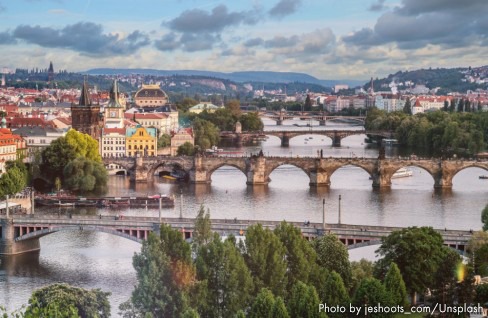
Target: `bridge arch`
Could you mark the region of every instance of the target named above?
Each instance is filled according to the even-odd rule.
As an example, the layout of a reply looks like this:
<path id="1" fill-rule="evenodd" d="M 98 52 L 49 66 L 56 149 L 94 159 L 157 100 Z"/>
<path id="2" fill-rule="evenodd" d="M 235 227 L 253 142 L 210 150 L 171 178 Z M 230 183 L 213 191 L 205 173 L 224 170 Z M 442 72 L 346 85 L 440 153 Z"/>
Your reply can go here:
<path id="1" fill-rule="evenodd" d="M 304 172 L 309 179 L 309 183 L 311 180 L 311 174 L 310 167 L 307 167 L 299 165 L 293 162 L 289 162 L 285 160 L 286 161 L 281 161 L 272 163 L 268 165 L 267 165 L 265 174 L 268 181 L 269 179 L 270 181 L 270 174 L 278 168 L 286 165 L 295 167 Z"/>
<path id="2" fill-rule="evenodd" d="M 457 170 L 452 174 L 452 178 L 453 178 L 460 172 L 466 169 L 471 168 L 478 168 L 488 171 L 488 163 L 474 162 L 472 163 L 467 164 L 461 168 Z"/>
<path id="3" fill-rule="evenodd" d="M 364 171 L 372 178 L 373 176 L 373 171 L 371 165 L 363 165 L 359 162 L 351 161 L 347 161 L 332 167 L 328 170 L 329 174 L 329 178 L 331 178 L 336 171 L 349 166 L 361 168 Z"/>
<path id="4" fill-rule="evenodd" d="M 347 249 L 350 250 L 370 246 L 379 245 L 383 244 L 381 239 L 375 239 L 373 240 L 367 240 L 360 243 L 352 244 L 347 245 Z M 464 245 L 459 245 L 455 246 L 448 244 L 444 243 L 444 245 L 460 254 L 460 255 L 464 256 L 466 251 L 465 250 L 466 246 Z"/>
<path id="5" fill-rule="evenodd" d="M 149 232 L 149 230 L 138 230 L 134 229 L 131 231 L 138 231 L 140 232 L 131 232 L 136 234 L 137 235 L 129 235 L 131 234 L 126 232 L 131 230 L 121 231 L 117 230 L 100 226 L 86 225 L 70 225 L 68 226 L 61 226 L 45 228 L 38 230 L 16 237 L 15 240 L 17 242 L 28 240 L 37 239 L 50 234 L 65 231 L 94 231 L 106 233 L 114 235 L 121 237 L 140 243 L 143 241 L 148 233 L 143 235 L 145 237 L 140 237 L 141 232 L 140 231 Z"/>
<path id="6" fill-rule="evenodd" d="M 211 177 L 214 172 L 219 169 L 226 166 L 235 168 L 243 173 L 243 174 L 247 179 L 246 167 L 242 167 L 244 166 L 237 164 L 239 163 L 222 162 L 212 167 L 208 170 L 207 177 L 210 182 L 211 178 Z"/>
<path id="7" fill-rule="evenodd" d="M 172 170 L 176 169 L 184 171 L 186 175 L 187 174 L 189 173 L 189 170 L 185 169 L 184 165 L 180 162 L 169 160 L 171 161 L 161 161 L 154 164 L 150 166 L 147 173 L 148 175 L 148 180 L 150 180 L 154 175 L 158 169 L 162 167 L 166 168 L 167 167 L 171 170 Z"/>

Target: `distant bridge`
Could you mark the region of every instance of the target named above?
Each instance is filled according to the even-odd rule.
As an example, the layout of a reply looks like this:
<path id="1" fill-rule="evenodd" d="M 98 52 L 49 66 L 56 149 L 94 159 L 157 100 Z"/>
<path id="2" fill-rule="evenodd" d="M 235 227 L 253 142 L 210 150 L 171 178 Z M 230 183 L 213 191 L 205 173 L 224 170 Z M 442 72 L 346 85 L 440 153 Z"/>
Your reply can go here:
<path id="1" fill-rule="evenodd" d="M 267 118 L 276 121 L 277 125 L 282 125 L 285 120 L 297 119 L 306 120 L 314 120 L 319 121 L 319 125 L 324 126 L 326 125 L 326 121 L 336 120 L 343 121 L 351 121 L 359 123 L 364 125 L 366 116 L 346 116 L 328 115 L 324 112 L 318 111 L 287 111 L 284 110 L 280 111 L 259 111 L 258 113 L 261 118 Z"/>
<path id="2" fill-rule="evenodd" d="M 410 166 L 418 167 L 426 171 L 434 178 L 434 188 L 452 188 L 453 177 L 462 170 L 471 167 L 477 167 L 488 171 L 488 160 L 454 160 L 403 158 L 397 159 L 360 158 L 319 157 L 266 157 L 262 154 L 248 157 L 205 157 L 199 156 L 191 157 L 185 156 L 171 157 L 167 156 L 149 157 L 103 158 L 104 165 L 115 164 L 124 168 L 129 174 L 133 182 L 149 182 L 153 180 L 155 174 L 158 169 L 179 170 L 184 171 L 189 177 L 190 183 L 211 183 L 211 177 L 214 171 L 224 166 L 234 167 L 241 171 L 246 177 L 246 184 L 251 185 L 264 185 L 269 183 L 271 173 L 277 168 L 283 165 L 292 165 L 302 170 L 309 178 L 309 186 L 330 186 L 332 174 L 340 168 L 347 166 L 354 166 L 362 168 L 372 178 L 372 186 L 376 188 L 390 187 L 392 175 L 399 169 Z"/>
<path id="3" fill-rule="evenodd" d="M 101 217 L 81 215 L 66 216 L 40 215 L 21 215 L 8 218 L 0 218 L 0 254 L 10 255 L 39 250 L 40 246 L 39 238 L 53 233 L 65 231 L 95 231 L 107 233 L 125 238 L 140 243 L 147 238 L 150 232 L 157 232 L 161 223 L 167 224 L 176 229 L 180 230 L 184 238 L 188 239 L 192 237 L 194 229 L 194 219 L 186 218 L 165 218 L 159 219 L 155 217 L 125 217 L 121 218 L 106 216 Z M 289 222 L 295 226 L 299 227 L 304 237 L 310 239 L 327 234 L 333 233 L 350 249 L 370 245 L 381 244 L 381 238 L 387 236 L 393 231 L 403 229 L 399 227 L 392 227 L 361 225 L 331 224 L 312 223 L 306 224 L 299 222 Z M 211 219 L 212 230 L 222 235 L 245 235 L 248 226 L 261 224 L 266 228 L 274 229 L 280 222 L 275 221 L 226 219 Z M 453 230 L 437 230 L 442 236 L 446 245 L 464 252 L 468 242 L 472 235 L 472 231 Z"/>

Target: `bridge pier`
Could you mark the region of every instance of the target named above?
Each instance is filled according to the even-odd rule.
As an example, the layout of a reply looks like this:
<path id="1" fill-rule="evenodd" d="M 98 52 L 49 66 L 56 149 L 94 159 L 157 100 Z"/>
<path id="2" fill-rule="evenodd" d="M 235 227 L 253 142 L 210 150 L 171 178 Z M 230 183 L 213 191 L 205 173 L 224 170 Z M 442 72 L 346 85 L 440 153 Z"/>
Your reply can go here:
<path id="1" fill-rule="evenodd" d="M 15 240 L 15 232 L 14 223 L 12 218 L 2 218 L 0 221 L 1 230 L 0 231 L 0 255 L 12 255 L 35 251 L 40 250 L 40 244 L 38 238 L 17 242 Z"/>
<path id="2" fill-rule="evenodd" d="M 149 174 L 149 170 L 148 166 L 144 164 L 144 158 L 141 156 L 137 154 L 135 160 L 135 164 L 131 172 L 130 173 L 130 181 L 132 182 L 141 183 L 145 183 L 153 180 L 153 175 Z"/>
<path id="3" fill-rule="evenodd" d="M 332 140 L 332 147 L 341 147 L 341 138 L 339 134 L 338 135 L 337 131 L 334 131 L 334 134 Z"/>
<path id="4" fill-rule="evenodd" d="M 290 138 L 289 136 L 284 134 L 283 136 L 282 134 L 281 141 L 281 147 L 289 147 L 289 142 Z"/>
<path id="5" fill-rule="evenodd" d="M 326 126 L 326 120 L 325 119 L 323 120 L 319 120 L 319 126 Z"/>
<path id="6" fill-rule="evenodd" d="M 246 185 L 267 185 L 269 182 L 269 176 L 266 170 L 266 158 L 263 156 L 258 156 L 251 159 L 248 167 L 246 170 L 247 180 Z"/>
<path id="7" fill-rule="evenodd" d="M 283 122 L 283 120 L 282 119 L 278 119 L 277 121 L 276 119 L 276 124 L 277 126 L 281 126 Z"/>

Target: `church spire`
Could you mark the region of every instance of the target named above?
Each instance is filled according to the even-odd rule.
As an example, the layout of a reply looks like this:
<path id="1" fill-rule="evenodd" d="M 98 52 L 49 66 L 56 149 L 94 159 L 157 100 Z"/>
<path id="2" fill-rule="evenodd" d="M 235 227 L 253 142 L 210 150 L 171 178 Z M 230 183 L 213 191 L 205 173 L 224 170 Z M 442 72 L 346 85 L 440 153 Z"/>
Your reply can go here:
<path id="1" fill-rule="evenodd" d="M 116 79 L 115 79 L 111 88 L 110 93 L 110 100 L 107 106 L 107 107 L 112 108 L 122 108 L 122 107 L 119 102 L 119 97 L 118 84 Z"/>
<path id="2" fill-rule="evenodd" d="M 81 95 L 79 101 L 79 105 L 82 106 L 90 106 L 92 105 L 88 89 L 88 86 L 86 82 L 86 78 L 85 77 L 83 84 L 82 90 L 81 91 Z"/>

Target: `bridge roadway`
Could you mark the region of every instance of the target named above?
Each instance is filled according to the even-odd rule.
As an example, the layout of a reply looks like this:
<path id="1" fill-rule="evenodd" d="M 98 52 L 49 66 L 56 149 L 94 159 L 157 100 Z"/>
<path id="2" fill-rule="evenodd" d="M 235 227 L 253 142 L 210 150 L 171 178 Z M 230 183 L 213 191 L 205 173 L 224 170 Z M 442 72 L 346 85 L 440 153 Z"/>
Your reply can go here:
<path id="1" fill-rule="evenodd" d="M 297 118 L 304 120 L 315 120 L 319 121 L 319 125 L 324 126 L 326 125 L 326 121 L 331 120 L 343 120 L 354 121 L 359 122 L 364 124 L 366 116 L 347 116 L 327 115 L 323 112 L 317 111 L 283 111 L 266 111 L 258 112 L 258 115 L 262 118 L 267 118 L 276 121 L 277 125 L 281 125 L 286 120 Z"/>
<path id="2" fill-rule="evenodd" d="M 140 243 L 148 237 L 149 233 L 158 231 L 160 220 L 156 217 L 144 217 L 126 216 L 120 217 L 75 215 L 71 217 L 50 215 L 19 215 L 8 218 L 0 218 L 1 231 L 0 248 L 0 254 L 10 255 L 32 251 L 40 249 L 39 238 L 59 231 L 99 231 L 126 238 Z M 327 234 L 335 234 L 350 249 L 381 243 L 381 238 L 387 236 L 393 231 L 404 229 L 400 227 L 393 227 L 362 225 L 332 224 L 326 224 L 324 229 L 323 223 L 312 223 L 306 224 L 299 222 L 288 222 L 300 228 L 304 238 L 311 239 Z M 264 228 L 274 229 L 281 221 L 222 219 L 211 219 L 212 230 L 222 235 L 244 235 L 249 225 L 262 224 Z M 472 235 L 472 231 L 439 229 L 438 232 L 442 235 L 445 245 L 464 252 L 468 242 Z M 186 240 L 193 236 L 195 218 L 162 218 L 161 222 L 181 231 Z"/>
<path id="3" fill-rule="evenodd" d="M 412 166 L 418 167 L 428 172 L 434 180 L 434 188 L 452 188 L 452 180 L 459 171 L 471 167 L 477 167 L 488 171 L 488 160 L 452 160 L 430 159 L 417 159 L 417 157 L 384 159 L 380 158 L 302 157 L 266 157 L 262 154 L 246 157 L 207 157 L 197 156 L 193 157 L 183 156 L 172 157 L 166 156 L 148 157 L 105 158 L 103 160 L 105 165 L 116 164 L 126 170 L 129 174 L 132 181 L 137 182 L 149 182 L 153 180 L 155 173 L 161 169 L 171 171 L 175 169 L 185 172 L 189 177 L 189 181 L 196 184 L 211 183 L 211 177 L 214 172 L 221 167 L 226 166 L 234 167 L 241 171 L 246 177 L 246 185 L 267 185 L 270 181 L 270 174 L 277 168 L 283 165 L 292 165 L 302 170 L 309 178 L 309 185 L 314 187 L 323 186 L 330 186 L 332 173 L 345 166 L 356 166 L 366 171 L 372 180 L 372 187 L 377 188 L 386 188 L 391 186 L 391 180 L 394 173 L 401 168 Z"/>

